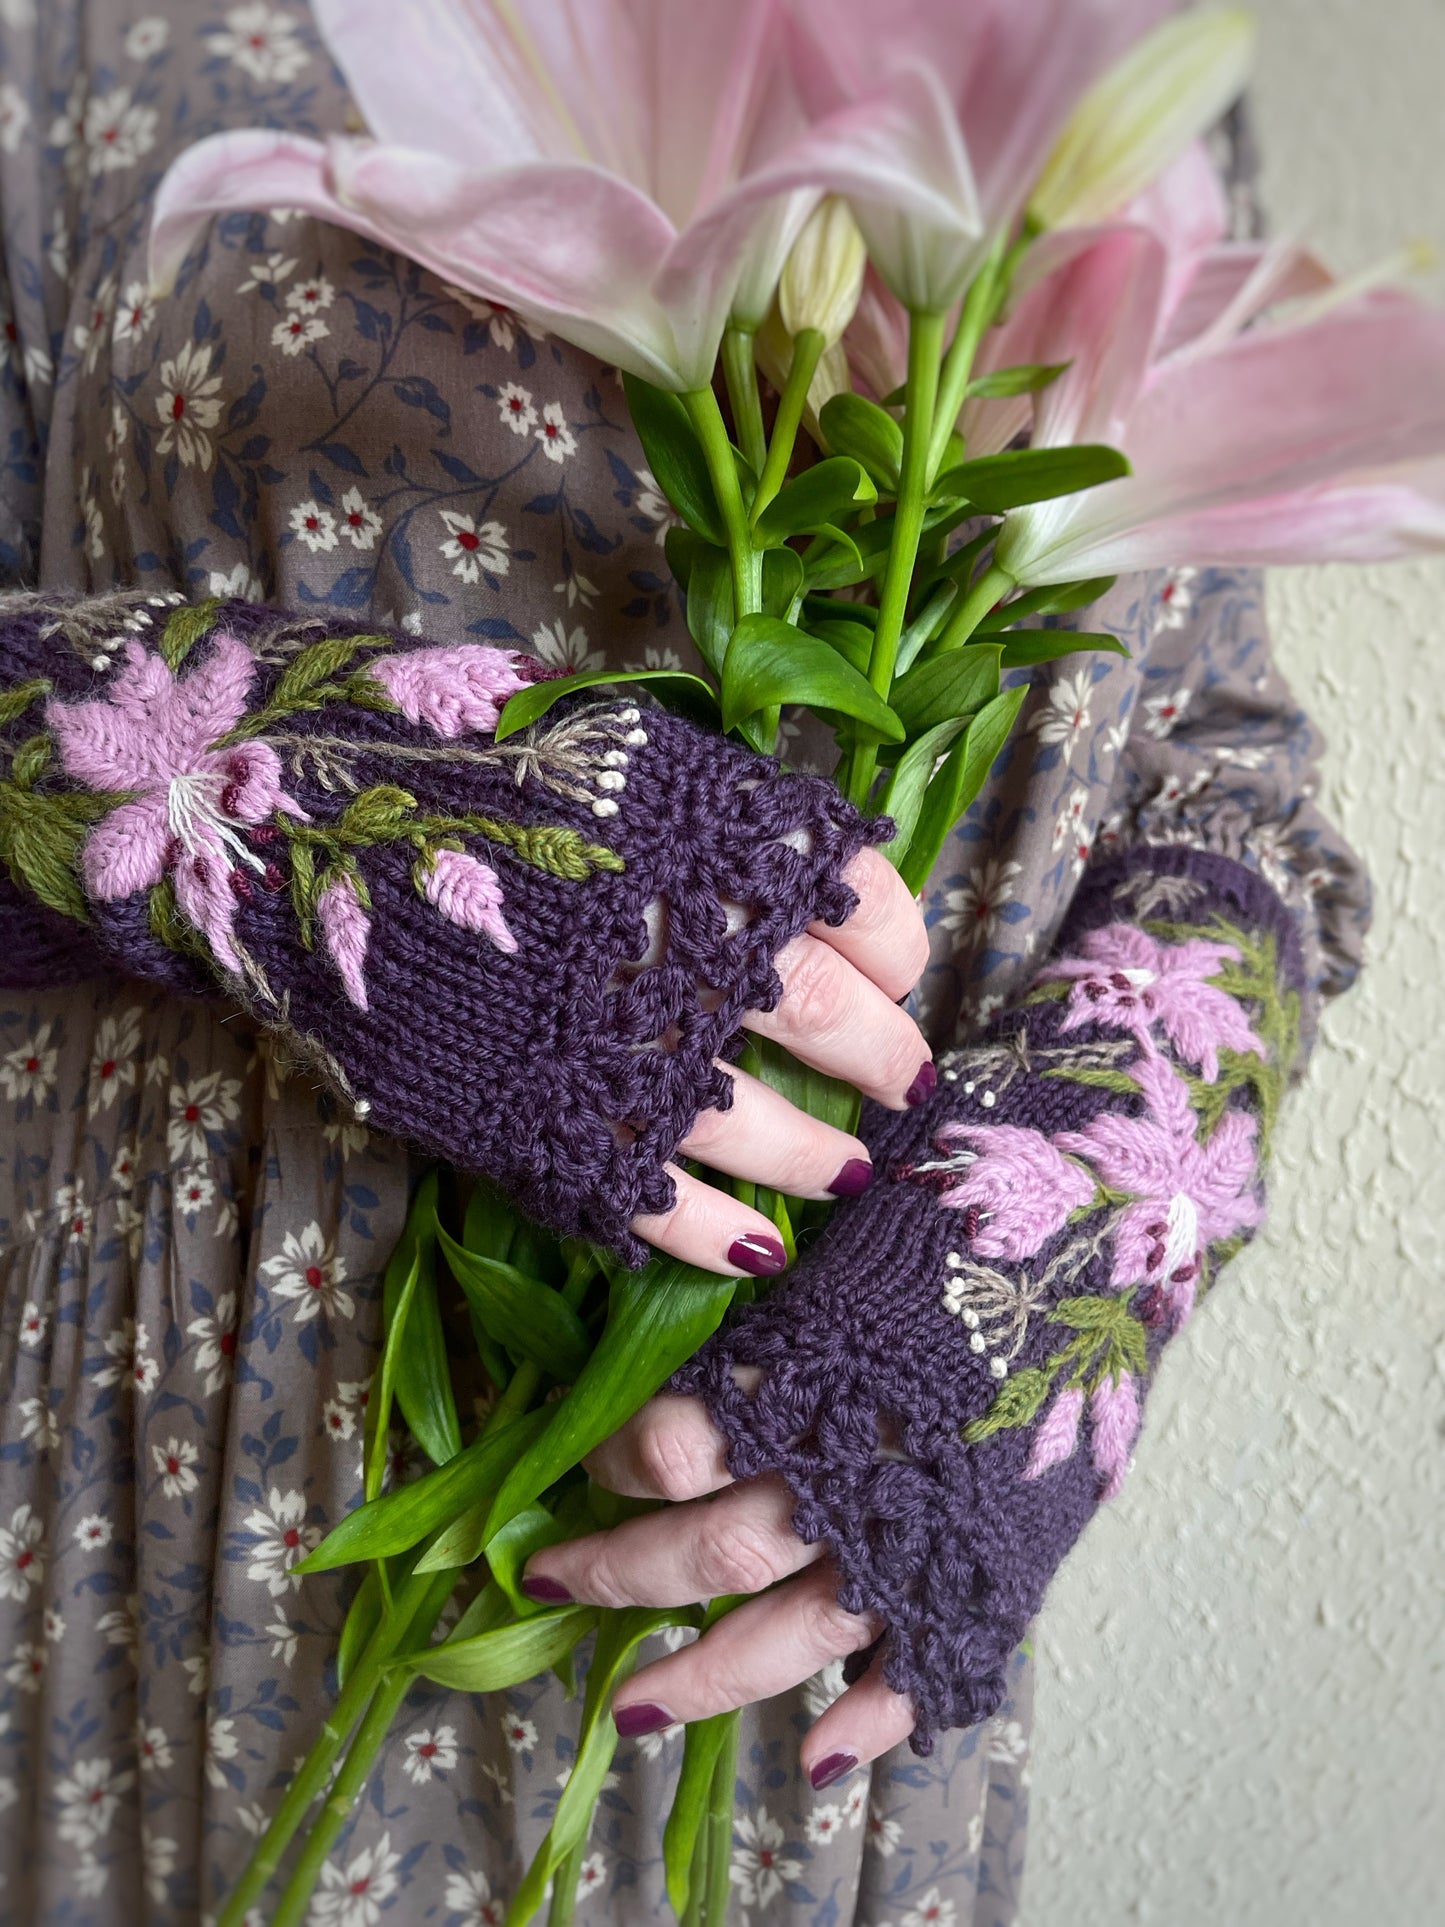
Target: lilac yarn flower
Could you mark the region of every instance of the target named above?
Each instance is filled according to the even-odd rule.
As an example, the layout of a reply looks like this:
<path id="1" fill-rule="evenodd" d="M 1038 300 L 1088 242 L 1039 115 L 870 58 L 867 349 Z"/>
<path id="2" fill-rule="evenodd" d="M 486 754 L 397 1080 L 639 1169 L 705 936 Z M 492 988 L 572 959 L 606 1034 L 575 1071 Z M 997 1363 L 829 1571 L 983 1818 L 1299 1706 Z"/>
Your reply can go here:
<path id="1" fill-rule="evenodd" d="M 359 900 L 351 878 L 342 877 L 324 889 L 317 902 L 317 914 L 328 953 L 336 966 L 351 1002 L 363 1012 L 369 1008 L 363 969 L 371 928 L 371 919 Z"/>
<path id="2" fill-rule="evenodd" d="M 1034 1437 L 1028 1462 L 1023 1475 L 1027 1480 L 1037 1479 L 1054 1466 L 1068 1460 L 1075 1450 L 1084 1403 L 1084 1395 L 1081 1389 L 1074 1387 L 1061 1392 L 1050 1407 Z"/>
<path id="3" fill-rule="evenodd" d="M 1136 1382 L 1129 1372 L 1121 1371 L 1116 1378 L 1107 1376 L 1094 1390 L 1089 1401 L 1092 1455 L 1095 1467 L 1101 1476 L 1100 1501 L 1116 1497 L 1128 1470 L 1130 1451 L 1138 1433 L 1142 1415 Z"/>
<path id="4" fill-rule="evenodd" d="M 964 1211 L 964 1234 L 973 1252 L 980 1257 L 1014 1261 L 1033 1256 L 1066 1223 L 1072 1211 L 1092 1201 L 1096 1187 L 1090 1174 L 1062 1155 L 1042 1132 L 1032 1128 L 949 1124 L 936 1135 L 935 1146 L 944 1154 L 942 1164 L 914 1166 L 911 1176 L 949 1180 L 939 1196 L 941 1204 Z M 955 1171 L 962 1174 L 957 1183 L 950 1181 Z"/>
<path id="5" fill-rule="evenodd" d="M 1218 1079 L 1220 1048 L 1265 1056 L 1266 1050 L 1239 1003 L 1210 981 L 1224 963 L 1239 961 L 1239 951 L 1230 945 L 1195 938 L 1176 945 L 1162 945 L 1136 926 L 1115 923 L 1087 933 L 1078 944 L 1080 955 L 1048 963 L 1038 982 L 1074 979 L 1061 1032 L 1090 1024 L 1127 1031 L 1147 1046 L 1157 1024 L 1181 1058 L 1198 1065 L 1207 1083 Z"/>
<path id="6" fill-rule="evenodd" d="M 463 644 L 450 647 L 430 647 L 378 658 L 372 663 L 370 673 L 380 683 L 409 722 L 426 724 L 441 738 L 453 739 L 467 732 L 491 733 L 508 698 L 534 679 L 535 668 L 511 652 L 476 644 Z"/>
<path id="7" fill-rule="evenodd" d="M 426 899 L 448 920 L 459 927 L 487 934 L 499 949 L 514 954 L 519 946 L 502 915 L 503 893 L 495 871 L 478 859 L 462 851 L 443 849 L 437 852 L 423 882 Z"/>

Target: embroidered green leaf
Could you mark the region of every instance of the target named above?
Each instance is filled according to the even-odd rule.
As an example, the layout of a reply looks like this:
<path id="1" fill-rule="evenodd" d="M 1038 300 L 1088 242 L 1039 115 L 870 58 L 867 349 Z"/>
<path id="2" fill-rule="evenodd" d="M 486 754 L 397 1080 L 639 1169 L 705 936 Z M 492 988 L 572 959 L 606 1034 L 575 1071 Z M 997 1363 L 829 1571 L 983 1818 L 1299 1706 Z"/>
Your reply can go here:
<path id="1" fill-rule="evenodd" d="M 148 901 L 148 921 L 151 934 L 169 949 L 208 965 L 211 961 L 210 954 L 200 933 L 180 911 L 172 879 L 168 875 L 151 889 Z"/>
<path id="2" fill-rule="evenodd" d="M 582 881 L 598 871 L 621 873 L 627 868 L 623 858 L 605 846 L 589 843 L 575 831 L 559 824 L 526 826 L 469 816 L 455 819 L 419 819 L 419 827 L 431 833 L 454 829 L 481 835 L 510 849 L 520 860 L 565 880 Z"/>
<path id="3" fill-rule="evenodd" d="M 1122 1095 L 1137 1095 L 1138 1087 L 1134 1080 L 1122 1072 L 1105 1068 L 1098 1069 L 1084 1068 L 1054 1067 L 1044 1071 L 1043 1075 L 1113 1092 Z"/>
<path id="4" fill-rule="evenodd" d="M 1037 985 L 1022 1001 L 1026 1006 L 1047 1001 L 1061 1001 L 1067 999 L 1072 989 L 1072 985 L 1067 979 Z"/>
<path id="5" fill-rule="evenodd" d="M 1113 1333 L 1133 1319 L 1125 1300 L 1117 1297 L 1090 1295 L 1062 1300 L 1049 1315 L 1049 1321 L 1080 1332 Z"/>
<path id="6" fill-rule="evenodd" d="M 313 853 L 308 843 L 297 837 L 290 845 L 291 873 L 291 896 L 303 944 L 309 951 L 314 945 L 314 919 L 320 892 Z"/>
<path id="7" fill-rule="evenodd" d="M 1061 1349 L 1045 1366 L 1024 1368 L 1007 1379 L 986 1412 L 963 1427 L 961 1435 L 967 1444 L 978 1443 L 1004 1429 L 1015 1429 L 1030 1422 L 1040 1410 L 1067 1353 Z"/>
<path id="8" fill-rule="evenodd" d="M 334 826 L 333 833 L 341 841 L 363 847 L 397 839 L 416 808 L 416 798 L 406 790 L 394 785 L 377 785 L 360 793 L 347 806 Z"/>
<path id="9" fill-rule="evenodd" d="M 383 714 L 401 714 L 400 708 L 380 680 L 370 673 L 369 669 L 364 669 L 347 678 L 340 688 L 340 697 L 352 706 Z"/>
<path id="10" fill-rule="evenodd" d="M 40 796 L 14 783 L 0 783 L 0 854 L 17 888 L 30 894 L 55 911 L 81 923 L 88 921 L 88 912 L 79 878 L 79 861 L 85 838 L 93 824 L 129 798 L 127 793 L 72 792 Z"/>
<path id="11" fill-rule="evenodd" d="M 300 651 L 288 666 L 277 683 L 267 704 L 268 710 L 284 712 L 301 705 L 303 700 L 352 662 L 361 649 L 390 647 L 390 639 L 384 636 L 363 634 L 324 639 Z"/>
<path id="12" fill-rule="evenodd" d="M 195 605 L 183 605 L 175 609 L 166 621 L 160 644 L 161 657 L 174 675 L 179 671 L 193 647 L 215 629 L 220 600 L 212 596 Z"/>
<path id="13" fill-rule="evenodd" d="M 50 694 L 53 686 L 47 678 L 34 678 L 0 692 L 0 729 L 14 721 L 35 702 Z"/>
<path id="14" fill-rule="evenodd" d="M 20 789 L 31 790 L 52 761 L 53 746 L 50 737 L 42 732 L 23 741 L 14 751 L 12 763 L 12 781 Z"/>

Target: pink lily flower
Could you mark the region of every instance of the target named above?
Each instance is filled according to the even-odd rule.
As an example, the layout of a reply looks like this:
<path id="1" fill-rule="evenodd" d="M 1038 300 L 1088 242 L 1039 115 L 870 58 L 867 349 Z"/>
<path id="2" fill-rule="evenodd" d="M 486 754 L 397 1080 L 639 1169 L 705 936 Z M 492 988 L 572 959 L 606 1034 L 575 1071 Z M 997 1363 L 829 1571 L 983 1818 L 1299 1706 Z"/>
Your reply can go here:
<path id="1" fill-rule="evenodd" d="M 1064 1157 L 1040 1131 L 1020 1127 L 947 1125 L 936 1136 L 939 1158 L 913 1166 L 906 1176 L 940 1186 L 940 1204 L 963 1212 L 963 1233 L 972 1252 L 981 1257 L 1015 1262 L 1032 1256 L 1065 1225 L 1072 1211 L 1093 1201 L 1096 1187 L 1088 1172 Z"/>
<path id="2" fill-rule="evenodd" d="M 1035 398 L 1033 440 L 1038 447 L 1102 440 L 1124 449 L 1135 473 L 1096 489 L 1017 511 L 1007 520 L 996 547 L 997 564 L 1030 585 L 1165 566 L 1389 559 L 1445 543 L 1445 315 L 1400 294 L 1377 293 L 1317 306 L 1242 330 L 1264 305 L 1309 283 L 1310 259 L 1288 250 L 1229 263 L 1221 276 L 1204 263 L 1186 283 L 1170 276 L 1168 251 L 1145 227 L 1112 229 L 1028 295 L 1010 327 L 1012 358 L 1071 363 L 1065 376 Z M 1180 322 L 1195 287 L 1201 294 L 1188 321 Z"/>
<path id="3" fill-rule="evenodd" d="M 1036 981 L 1074 980 L 1061 1032 L 1092 1024 L 1132 1033 L 1144 1049 L 1152 1049 L 1154 1027 L 1161 1027 L 1177 1054 L 1198 1067 L 1206 1083 L 1218 1080 L 1218 1048 L 1265 1056 L 1265 1048 L 1236 1000 L 1210 982 L 1225 962 L 1238 961 L 1239 952 L 1229 945 L 1193 938 L 1182 944 L 1159 944 L 1134 925 L 1118 923 L 1088 932 L 1078 945 L 1080 956 L 1050 961 Z"/>
<path id="4" fill-rule="evenodd" d="M 135 793 L 91 829 L 82 851 L 82 872 L 87 891 L 101 902 L 122 899 L 172 876 L 179 909 L 206 938 L 220 965 L 231 971 L 241 967 L 233 936 L 237 900 L 252 890 L 247 871 L 265 878 L 268 865 L 241 839 L 240 828 L 262 824 L 279 808 L 304 822 L 307 813 L 283 790 L 281 760 L 271 746 L 254 740 L 221 750 L 210 747 L 244 717 L 256 664 L 244 642 L 222 633 L 214 639 L 205 660 L 182 678 L 138 642 L 128 643 L 124 663 L 100 700 L 48 704 L 47 717 L 65 772 L 92 790 Z"/>
<path id="5" fill-rule="evenodd" d="M 1193 1306 L 1201 1258 L 1210 1244 L 1258 1224 L 1263 1210 L 1252 1188 L 1256 1159 L 1256 1120 L 1242 1111 L 1227 1110 L 1206 1144 L 1200 1145 L 1186 1085 L 1163 1057 L 1147 1052 L 1132 1067 L 1147 1104 L 1146 1116 L 1132 1117 L 1107 1109 L 1080 1131 L 1056 1133 L 1052 1142 L 1061 1150 L 1084 1161 L 1107 1187 L 1131 1195 L 1116 1227 L 1111 1285 L 1116 1291 L 1140 1284 L 1154 1286 L 1178 1323 L 1183 1324 Z"/>

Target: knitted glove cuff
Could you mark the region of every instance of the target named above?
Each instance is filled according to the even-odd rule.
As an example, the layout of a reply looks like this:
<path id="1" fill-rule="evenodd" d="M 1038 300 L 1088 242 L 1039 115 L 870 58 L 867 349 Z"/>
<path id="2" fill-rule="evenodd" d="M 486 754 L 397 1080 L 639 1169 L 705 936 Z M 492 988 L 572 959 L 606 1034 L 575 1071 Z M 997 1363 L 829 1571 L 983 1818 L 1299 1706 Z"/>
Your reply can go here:
<path id="1" fill-rule="evenodd" d="M 238 603 L 170 612 L 139 605 L 114 635 L 99 642 L 76 613 L 32 608 L 0 624 L 12 780 L 0 792 L 0 834 L 14 884 L 76 923 L 119 968 L 191 991 L 220 988 L 270 1025 L 374 1125 L 496 1180 L 535 1218 L 644 1260 L 630 1218 L 671 1208 L 674 1187 L 664 1168 L 700 1109 L 728 1103 L 731 1084 L 716 1062 L 737 1046 L 742 1015 L 777 1002 L 776 952 L 815 919 L 839 924 L 856 902 L 840 873 L 861 845 L 879 835 L 822 780 L 793 774 L 680 718 L 625 701 L 570 698 L 500 745 L 490 735 L 506 698 L 546 672 L 523 656 L 479 645 L 439 648 Z"/>
<path id="2" fill-rule="evenodd" d="M 927 1752 L 937 1728 L 978 1722 L 999 1706 L 1007 1665 L 1057 1566 L 1098 1504 L 1118 1490 L 1161 1348 L 1263 1214 L 1259 1175 L 1284 1076 L 1296 1051 L 1301 960 L 1292 921 L 1262 879 L 1223 857 L 1182 849 L 1140 849 L 1099 866 L 1082 885 L 1057 958 L 1043 968 L 1030 994 L 969 1047 L 942 1058 L 939 1094 L 921 1115 L 869 1115 L 864 1129 L 885 1182 L 836 1212 L 818 1245 L 764 1302 L 746 1309 L 671 1384 L 705 1398 L 739 1478 L 781 1472 L 796 1493 L 798 1534 L 829 1546 L 844 1607 L 883 1619 L 885 1678 L 916 1705 L 915 1751 Z M 739 1386 L 737 1367 L 761 1371 L 755 1392 Z"/>

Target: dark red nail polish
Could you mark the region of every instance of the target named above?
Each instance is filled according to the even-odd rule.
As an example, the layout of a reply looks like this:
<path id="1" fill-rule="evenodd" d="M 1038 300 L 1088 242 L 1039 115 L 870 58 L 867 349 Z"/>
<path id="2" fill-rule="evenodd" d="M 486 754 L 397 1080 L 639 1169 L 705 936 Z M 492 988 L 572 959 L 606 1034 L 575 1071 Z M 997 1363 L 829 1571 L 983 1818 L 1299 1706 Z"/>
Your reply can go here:
<path id="1" fill-rule="evenodd" d="M 541 1603 L 553 1604 L 572 1603 L 573 1596 L 568 1589 L 556 1580 L 542 1575 L 524 1575 L 520 1581 L 520 1590 L 530 1598 Z"/>
<path id="2" fill-rule="evenodd" d="M 620 1736 L 625 1738 L 636 1737 L 656 1732 L 674 1724 L 674 1716 L 664 1708 L 653 1703 L 643 1702 L 613 1710 L 614 1723 Z"/>
<path id="3" fill-rule="evenodd" d="M 862 1194 L 871 1184 L 874 1173 L 873 1165 L 867 1159 L 853 1158 L 848 1160 L 827 1188 L 832 1195 L 842 1198 L 851 1198 Z"/>
<path id="4" fill-rule="evenodd" d="M 727 1253 L 729 1263 L 754 1276 L 772 1276 L 784 1271 L 787 1263 L 786 1252 L 778 1240 L 759 1234 L 748 1234 L 734 1240 Z"/>
<path id="5" fill-rule="evenodd" d="M 809 1775 L 811 1784 L 815 1791 L 819 1791 L 839 1781 L 857 1767 L 858 1759 L 856 1755 L 846 1752 L 837 1752 L 827 1756 L 812 1767 Z"/>
<path id="6" fill-rule="evenodd" d="M 923 1064 L 905 1095 L 905 1102 L 910 1107 L 918 1107 L 927 1102 L 935 1092 L 937 1084 L 937 1071 L 932 1062 L 928 1061 Z"/>

